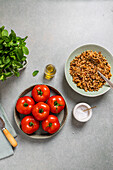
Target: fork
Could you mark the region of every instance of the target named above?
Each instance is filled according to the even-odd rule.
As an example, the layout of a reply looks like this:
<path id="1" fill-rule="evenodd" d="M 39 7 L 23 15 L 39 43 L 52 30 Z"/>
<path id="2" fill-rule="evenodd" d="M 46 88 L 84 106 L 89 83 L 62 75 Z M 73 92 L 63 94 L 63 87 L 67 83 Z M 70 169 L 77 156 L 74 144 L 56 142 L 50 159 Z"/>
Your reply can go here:
<path id="1" fill-rule="evenodd" d="M 109 86 L 113 89 L 113 83 L 109 80 L 98 70 L 97 70 L 101 77 L 107 82 Z"/>
<path id="2" fill-rule="evenodd" d="M 97 71 L 103 79 L 107 82 L 111 89 L 112 88 L 113 90 L 113 83 L 109 80 L 98 70 Z M 95 60 L 91 58 L 91 60 L 92 60 L 94 65 L 96 65 L 98 64 L 94 61 Z"/>

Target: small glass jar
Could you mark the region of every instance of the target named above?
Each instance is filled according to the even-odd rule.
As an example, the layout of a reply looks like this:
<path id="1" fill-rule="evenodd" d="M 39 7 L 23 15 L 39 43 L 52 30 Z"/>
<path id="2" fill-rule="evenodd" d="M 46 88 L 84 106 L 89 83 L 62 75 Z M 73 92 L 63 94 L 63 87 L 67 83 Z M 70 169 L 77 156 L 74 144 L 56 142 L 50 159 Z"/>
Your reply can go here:
<path id="1" fill-rule="evenodd" d="M 44 76 L 46 79 L 50 79 L 54 77 L 56 72 L 56 69 L 54 65 L 50 64 L 48 64 L 45 68 Z"/>

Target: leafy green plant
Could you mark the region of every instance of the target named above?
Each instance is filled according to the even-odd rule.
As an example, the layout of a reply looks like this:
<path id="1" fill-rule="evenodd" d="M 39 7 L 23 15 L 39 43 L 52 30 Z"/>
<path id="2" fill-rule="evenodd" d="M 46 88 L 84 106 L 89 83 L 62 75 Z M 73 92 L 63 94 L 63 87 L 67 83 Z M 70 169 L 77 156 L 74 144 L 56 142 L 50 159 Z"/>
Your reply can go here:
<path id="1" fill-rule="evenodd" d="M 12 29 L 10 35 L 8 32 L 3 25 L 0 29 L 0 80 L 4 81 L 6 78 L 11 76 L 14 75 L 18 77 L 19 77 L 19 70 L 21 67 L 22 69 L 24 65 L 27 57 L 24 55 L 28 55 L 29 53 L 29 51 L 27 47 L 26 48 L 26 43 L 25 41 L 28 37 L 23 38 L 16 36 L 16 34 Z"/>

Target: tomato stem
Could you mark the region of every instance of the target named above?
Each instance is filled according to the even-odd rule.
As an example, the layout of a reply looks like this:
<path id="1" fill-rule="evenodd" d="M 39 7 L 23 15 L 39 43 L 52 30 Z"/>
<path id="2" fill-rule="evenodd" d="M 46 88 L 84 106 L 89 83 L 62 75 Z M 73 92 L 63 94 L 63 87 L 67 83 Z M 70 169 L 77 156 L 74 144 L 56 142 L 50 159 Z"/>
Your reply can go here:
<path id="1" fill-rule="evenodd" d="M 43 92 L 41 90 L 37 90 L 38 94 L 38 95 L 42 96 Z"/>
<path id="2" fill-rule="evenodd" d="M 32 122 L 29 123 L 30 126 L 34 126 L 34 123 Z"/>
<path id="3" fill-rule="evenodd" d="M 50 127 L 52 126 L 52 123 L 49 123 L 47 127 L 45 128 Z"/>
<path id="4" fill-rule="evenodd" d="M 56 106 L 56 112 L 58 108 L 58 106 L 64 106 L 60 104 L 56 101 L 54 103 L 54 106 Z"/>
<path id="5" fill-rule="evenodd" d="M 39 113 L 43 113 L 45 111 L 42 109 L 43 108 L 39 109 Z"/>
<path id="6" fill-rule="evenodd" d="M 24 103 L 24 107 L 27 107 L 28 105 L 28 103 Z"/>
<path id="7" fill-rule="evenodd" d="M 52 125 L 52 123 L 49 123 L 49 127 L 53 126 Z"/>
<path id="8" fill-rule="evenodd" d="M 54 103 L 54 106 L 64 106 L 60 104 L 59 104 L 56 100 Z"/>

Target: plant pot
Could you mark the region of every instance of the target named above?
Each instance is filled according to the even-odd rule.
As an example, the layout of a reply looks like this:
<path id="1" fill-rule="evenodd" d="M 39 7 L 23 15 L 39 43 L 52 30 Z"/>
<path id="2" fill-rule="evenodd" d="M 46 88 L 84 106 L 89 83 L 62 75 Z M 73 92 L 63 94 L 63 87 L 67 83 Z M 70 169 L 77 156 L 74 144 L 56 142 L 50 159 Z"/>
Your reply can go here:
<path id="1" fill-rule="evenodd" d="M 25 69 L 28 63 L 28 60 L 27 59 L 24 61 L 23 68 L 18 69 L 19 72 L 24 69 Z M 13 74 L 12 76 L 5 78 L 7 79 L 15 75 Z M 1 79 L 1 81 L 2 81 L 2 80 Z"/>
<path id="2" fill-rule="evenodd" d="M 24 63 L 23 68 L 20 68 L 19 71 L 24 70 L 22 69 L 26 68 L 27 64 L 28 64 L 28 60 L 26 59 Z"/>

